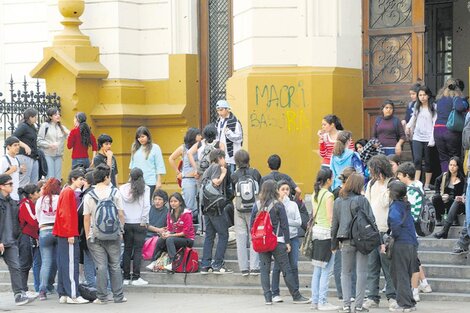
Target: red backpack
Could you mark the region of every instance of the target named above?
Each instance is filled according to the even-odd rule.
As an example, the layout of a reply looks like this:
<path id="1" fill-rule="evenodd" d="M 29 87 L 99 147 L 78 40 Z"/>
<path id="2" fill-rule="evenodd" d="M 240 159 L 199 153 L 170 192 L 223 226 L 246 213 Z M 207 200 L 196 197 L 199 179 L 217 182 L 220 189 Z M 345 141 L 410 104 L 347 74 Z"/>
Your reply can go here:
<path id="1" fill-rule="evenodd" d="M 172 268 L 173 272 L 180 273 L 193 273 L 198 271 L 199 265 L 199 260 L 197 251 L 191 248 L 187 247 L 183 247 L 178 250 L 173 262 L 172 263 Z"/>
<path id="2" fill-rule="evenodd" d="M 270 216 L 270 211 L 274 205 L 274 201 L 267 207 L 261 208 L 258 212 L 252 227 L 251 232 L 252 245 L 254 250 L 259 253 L 268 252 L 275 250 L 277 243 L 277 237 L 273 230 L 273 228 Z M 257 205 L 258 209 L 261 205 L 258 200 Z"/>

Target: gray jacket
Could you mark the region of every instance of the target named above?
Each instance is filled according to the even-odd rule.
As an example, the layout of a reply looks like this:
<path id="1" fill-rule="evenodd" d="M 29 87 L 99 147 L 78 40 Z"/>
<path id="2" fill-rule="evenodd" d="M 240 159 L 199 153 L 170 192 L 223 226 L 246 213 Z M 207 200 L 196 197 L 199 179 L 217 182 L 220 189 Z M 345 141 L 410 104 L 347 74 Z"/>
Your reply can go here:
<path id="1" fill-rule="evenodd" d="M 369 202 L 363 195 L 357 195 L 351 193 L 345 198 L 338 197 L 334 203 L 333 215 L 331 231 L 331 236 L 332 240 L 331 247 L 332 250 L 337 250 L 339 246 L 339 241 L 346 239 L 350 239 L 351 227 L 351 223 L 353 218 L 361 207 L 364 210 L 372 222 L 376 222 Z"/>

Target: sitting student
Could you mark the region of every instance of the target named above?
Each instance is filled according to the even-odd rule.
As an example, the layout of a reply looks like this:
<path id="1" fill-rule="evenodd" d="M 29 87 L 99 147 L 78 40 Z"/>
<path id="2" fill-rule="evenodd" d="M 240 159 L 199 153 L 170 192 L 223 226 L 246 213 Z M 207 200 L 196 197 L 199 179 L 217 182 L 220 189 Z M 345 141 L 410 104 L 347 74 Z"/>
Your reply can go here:
<path id="1" fill-rule="evenodd" d="M 150 238 L 156 234 L 160 235 L 166 231 L 167 224 L 168 204 L 167 205 L 168 200 L 168 196 L 167 192 L 161 189 L 156 189 L 153 195 L 153 204 L 149 212 L 149 223 L 147 227 L 147 232 L 146 239 Z"/>
<path id="2" fill-rule="evenodd" d="M 166 251 L 170 259 L 170 263 L 164 268 L 170 271 L 172 270 L 172 263 L 179 249 L 183 247 L 192 247 L 194 242 L 195 234 L 192 215 L 192 211 L 186 207 L 185 203 L 181 194 L 179 193 L 175 193 L 170 196 L 169 201 L 171 210 L 167 215 L 167 231 L 163 232 L 157 242 L 155 257 L 157 259 L 161 256 L 162 252 Z"/>
<path id="3" fill-rule="evenodd" d="M 432 199 L 433 204 L 436 210 L 436 215 L 438 223 L 442 223 L 444 227 L 443 227 L 442 231 L 435 234 L 435 238 L 447 238 L 448 231 L 456 219 L 458 215 L 465 212 L 465 207 L 462 196 L 464 192 L 465 181 L 466 181 L 461 162 L 459 157 L 453 157 L 449 160 L 448 171 L 443 173 L 438 177 L 436 179 L 435 190 L 435 194 Z M 447 214 L 447 219 L 444 218 Z"/>
<path id="4" fill-rule="evenodd" d="M 392 201 L 388 215 L 388 224 L 391 231 L 391 235 L 395 241 L 391 256 L 391 274 L 394 287 L 395 285 L 398 306 L 390 309 L 390 311 L 401 312 L 405 312 L 414 311 L 416 303 L 413 297 L 410 278 L 417 267 L 417 249 L 418 243 L 415 230 L 414 221 L 411 212 L 410 204 L 406 202 L 407 186 L 403 183 L 399 181 L 392 181 L 389 185 L 389 194 Z"/>
<path id="5" fill-rule="evenodd" d="M 279 155 L 275 154 L 269 157 L 267 162 L 269 167 L 271 171 L 269 174 L 262 177 L 260 187 L 266 180 L 273 180 L 277 182 L 284 180 L 288 182 L 291 192 L 291 199 L 293 200 L 299 198 L 301 194 L 301 190 L 289 175 L 279 172 L 279 168 L 281 167 L 281 159 Z"/>
<path id="6" fill-rule="evenodd" d="M 415 180 L 415 174 L 416 170 L 412 162 L 405 162 L 398 167 L 397 172 L 397 178 L 402 182 L 407 185 L 407 198 L 411 206 L 411 211 L 415 224 L 415 228 L 422 207 L 424 191 L 422 182 L 418 180 Z M 420 301 L 419 292 L 420 290 L 426 293 L 432 292 L 431 286 L 429 285 L 425 276 L 424 270 L 419 259 L 416 261 L 419 265 L 419 270 L 413 273 L 412 279 L 413 297 L 417 303 Z"/>
<path id="7" fill-rule="evenodd" d="M 111 171 L 110 176 L 113 186 L 117 187 L 117 181 L 118 169 L 116 160 L 111 149 L 112 141 L 113 143 L 112 137 L 106 134 L 101 134 L 98 138 L 97 142 L 99 151 L 93 159 L 93 163 L 94 167 L 96 167 L 101 164 L 105 164 L 110 167 Z"/>

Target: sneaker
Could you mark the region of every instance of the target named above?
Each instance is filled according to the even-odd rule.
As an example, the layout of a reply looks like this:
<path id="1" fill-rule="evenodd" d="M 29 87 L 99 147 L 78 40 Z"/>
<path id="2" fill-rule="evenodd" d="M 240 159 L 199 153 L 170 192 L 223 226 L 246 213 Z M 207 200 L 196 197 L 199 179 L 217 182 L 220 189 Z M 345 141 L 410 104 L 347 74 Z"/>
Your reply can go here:
<path id="1" fill-rule="evenodd" d="M 106 300 L 102 300 L 98 298 L 94 300 L 93 303 L 94 304 L 107 304 L 108 302 L 107 298 Z"/>
<path id="2" fill-rule="evenodd" d="M 355 298 L 353 297 L 351 297 L 350 300 L 351 302 L 355 302 Z"/>
<path id="3" fill-rule="evenodd" d="M 413 291 L 413 298 L 415 301 L 416 302 L 420 302 L 420 298 L 419 293 L 414 293 Z"/>
<path id="4" fill-rule="evenodd" d="M 369 312 L 369 309 L 368 309 L 363 306 L 361 307 L 357 307 L 355 308 L 355 312 Z"/>
<path id="5" fill-rule="evenodd" d="M 204 275 L 211 273 L 214 270 L 210 267 L 203 267 L 200 269 L 200 273 Z"/>
<path id="6" fill-rule="evenodd" d="M 431 191 L 431 188 L 429 186 L 428 184 L 428 186 L 424 186 L 424 191 L 427 192 Z"/>
<path id="7" fill-rule="evenodd" d="M 273 303 L 271 299 L 271 301 L 267 300 L 265 301 L 265 305 L 272 305 Z"/>
<path id="8" fill-rule="evenodd" d="M 249 270 L 243 270 L 241 271 L 242 275 L 243 276 L 249 276 L 250 272 Z"/>
<path id="9" fill-rule="evenodd" d="M 296 304 L 307 304 L 311 303 L 311 299 L 301 296 L 297 297 L 299 298 L 293 300 L 293 303 Z"/>
<path id="10" fill-rule="evenodd" d="M 39 293 L 32 291 L 26 291 L 25 293 L 28 298 L 35 299 L 39 296 Z"/>
<path id="11" fill-rule="evenodd" d="M 27 297 L 26 293 L 20 293 L 15 296 L 15 305 L 19 306 L 27 304 L 33 301 L 34 301 L 35 298 L 31 298 Z"/>
<path id="12" fill-rule="evenodd" d="M 390 309 L 392 309 L 400 306 L 398 304 L 396 300 L 396 299 L 391 298 L 388 300 L 389 308 Z"/>
<path id="13" fill-rule="evenodd" d="M 253 276 L 259 276 L 260 274 L 260 269 L 254 269 L 250 271 L 250 275 Z"/>
<path id="14" fill-rule="evenodd" d="M 149 265 L 146 266 L 146 267 L 148 270 L 153 271 L 154 267 L 155 267 L 156 261 L 151 262 Z"/>
<path id="15" fill-rule="evenodd" d="M 60 296 L 59 299 L 59 303 L 62 304 L 66 304 L 67 302 L 67 296 Z"/>
<path id="16" fill-rule="evenodd" d="M 389 310 L 391 312 L 411 312 L 416 311 L 416 307 L 405 308 L 398 306 L 397 307 L 392 309 L 391 307 Z"/>
<path id="17" fill-rule="evenodd" d="M 423 285 L 420 284 L 418 287 L 419 291 L 425 293 L 432 293 L 432 289 L 430 285 L 429 284 Z"/>
<path id="18" fill-rule="evenodd" d="M 279 296 L 274 296 L 272 300 L 274 303 L 279 303 L 283 302 L 283 301 L 282 297 L 278 295 Z"/>
<path id="19" fill-rule="evenodd" d="M 468 250 L 463 249 L 460 247 L 455 247 L 452 252 L 452 254 L 460 255 L 461 254 L 468 252 Z"/>
<path id="20" fill-rule="evenodd" d="M 174 264 L 170 263 L 164 266 L 165 271 L 166 270 L 169 271 L 173 271 L 173 265 Z"/>
<path id="21" fill-rule="evenodd" d="M 323 304 L 319 303 L 318 306 L 318 310 L 321 311 L 336 311 L 341 307 L 334 305 L 331 304 L 327 302 Z"/>
<path id="22" fill-rule="evenodd" d="M 123 297 L 120 299 L 116 299 L 115 298 L 114 303 L 124 303 L 128 301 L 127 298 Z"/>
<path id="23" fill-rule="evenodd" d="M 374 308 L 378 308 L 379 306 L 379 302 L 377 302 L 371 299 L 367 299 L 363 304 L 363 306 L 362 307 L 367 309 Z"/>
<path id="24" fill-rule="evenodd" d="M 80 296 L 76 298 L 74 298 L 66 297 L 66 303 L 69 304 L 82 304 L 89 303 L 89 300 L 84 299 L 84 298 Z"/>
<path id="25" fill-rule="evenodd" d="M 223 266 L 221 268 L 213 269 L 213 273 L 216 274 L 227 274 L 232 273 L 234 272 L 230 269 L 228 269 Z"/>
<path id="26" fill-rule="evenodd" d="M 338 310 L 338 312 L 345 313 L 351 313 L 351 308 L 348 306 L 344 306 Z"/>
<path id="27" fill-rule="evenodd" d="M 313 310 L 318 310 L 318 304 L 316 303 L 312 303 L 310 309 Z"/>
<path id="28" fill-rule="evenodd" d="M 136 286 L 140 286 L 149 284 L 148 283 L 148 281 L 143 280 L 140 276 L 137 280 L 133 280 L 131 281 L 131 285 Z"/>
<path id="29" fill-rule="evenodd" d="M 39 294 L 39 300 L 42 301 L 47 300 L 47 295 L 45 291 L 41 291 Z"/>

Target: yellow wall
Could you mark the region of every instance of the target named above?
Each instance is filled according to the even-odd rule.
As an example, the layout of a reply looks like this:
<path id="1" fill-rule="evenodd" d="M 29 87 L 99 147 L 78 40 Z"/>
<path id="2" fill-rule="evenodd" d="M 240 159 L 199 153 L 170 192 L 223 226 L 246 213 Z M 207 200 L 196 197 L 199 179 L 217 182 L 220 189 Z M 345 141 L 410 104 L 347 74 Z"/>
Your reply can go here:
<path id="1" fill-rule="evenodd" d="M 362 70 L 338 68 L 304 67 L 251 67 L 234 73 L 227 83 L 227 98 L 232 105 L 234 114 L 240 119 L 244 129 L 244 142 L 243 147 L 250 152 L 252 166 L 258 168 L 263 175 L 268 173 L 267 158 L 272 154 L 279 154 L 282 159 L 282 165 L 280 171 L 287 173 L 296 181 L 304 193 L 311 193 L 313 189 L 313 182 L 321 162 L 318 152 L 318 142 L 316 134 L 321 126 L 321 120 L 323 116 L 333 113 L 340 117 L 346 129 L 351 130 L 355 139 L 361 138 L 363 131 L 362 95 Z"/>

